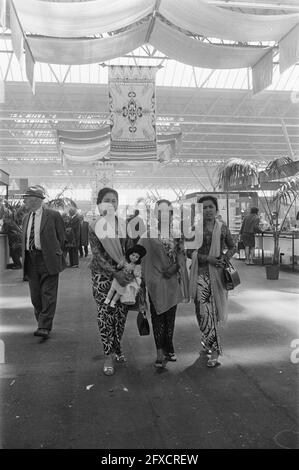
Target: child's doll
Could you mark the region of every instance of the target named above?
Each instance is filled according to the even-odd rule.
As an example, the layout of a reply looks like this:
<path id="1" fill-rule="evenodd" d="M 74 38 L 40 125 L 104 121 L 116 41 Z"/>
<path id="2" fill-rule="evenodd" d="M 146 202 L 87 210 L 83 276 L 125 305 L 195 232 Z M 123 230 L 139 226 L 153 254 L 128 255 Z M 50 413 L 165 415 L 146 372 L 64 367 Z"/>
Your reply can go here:
<path id="1" fill-rule="evenodd" d="M 110 304 L 110 306 L 114 308 L 115 304 L 119 299 L 121 303 L 128 305 L 134 305 L 136 301 L 136 295 L 140 287 L 141 281 L 141 269 L 140 265 L 142 257 L 146 254 L 146 249 L 138 244 L 126 251 L 125 257 L 126 261 L 119 262 L 118 267 L 124 275 L 124 277 L 127 281 L 125 286 L 120 285 L 120 284 L 116 278 L 113 279 L 111 287 L 104 302 L 106 305 Z"/>

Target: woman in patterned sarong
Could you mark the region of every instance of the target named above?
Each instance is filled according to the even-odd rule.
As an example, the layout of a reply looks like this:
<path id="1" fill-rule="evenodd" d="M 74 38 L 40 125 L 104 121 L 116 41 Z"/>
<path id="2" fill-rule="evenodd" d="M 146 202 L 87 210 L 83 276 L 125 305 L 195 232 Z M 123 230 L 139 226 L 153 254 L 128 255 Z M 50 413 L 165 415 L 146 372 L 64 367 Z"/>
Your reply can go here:
<path id="1" fill-rule="evenodd" d="M 114 355 L 117 362 L 125 362 L 125 357 L 121 348 L 121 341 L 123 334 L 128 310 L 127 306 L 118 301 L 113 309 L 104 303 L 112 283 L 113 277 L 117 272 L 117 265 L 123 256 L 127 248 L 129 248 L 129 242 L 121 232 L 120 221 L 115 215 L 118 205 L 118 194 L 114 189 L 108 188 L 104 188 L 99 191 L 97 200 L 100 216 L 96 223 L 90 224 L 89 233 L 90 244 L 93 257 L 91 262 L 92 288 L 93 296 L 97 306 L 97 320 L 105 357 L 103 371 L 105 375 L 114 375 L 114 367 L 113 363 Z M 103 233 L 101 237 L 101 229 Z"/>
<path id="2" fill-rule="evenodd" d="M 231 234 L 227 226 L 216 218 L 218 210 L 218 202 L 215 197 L 207 195 L 200 198 L 198 202 L 203 204 L 203 242 L 201 247 L 193 253 L 190 277 L 190 296 L 194 299 L 197 319 L 202 335 L 201 343 L 204 351 L 208 356 L 207 367 L 214 367 L 219 365 L 218 358 L 222 353 L 219 329 L 219 324 L 227 320 L 227 292 L 224 287 L 222 277 L 222 270 L 225 264 L 224 258 L 228 259 L 232 257 L 236 250 Z"/>

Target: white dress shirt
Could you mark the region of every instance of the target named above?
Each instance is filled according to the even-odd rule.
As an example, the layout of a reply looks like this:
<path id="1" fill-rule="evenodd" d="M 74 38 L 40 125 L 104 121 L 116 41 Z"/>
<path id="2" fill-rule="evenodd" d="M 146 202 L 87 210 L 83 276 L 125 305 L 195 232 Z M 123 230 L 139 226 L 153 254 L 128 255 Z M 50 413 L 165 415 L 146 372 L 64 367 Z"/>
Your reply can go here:
<path id="1" fill-rule="evenodd" d="M 42 218 L 43 207 L 41 206 L 40 208 L 35 211 L 35 215 L 34 236 L 34 244 L 36 249 L 41 250 L 40 233 L 41 220 Z M 33 212 L 32 214 L 31 212 L 29 219 L 27 230 L 26 243 L 26 250 L 29 250 L 29 241 L 32 223 Z"/>

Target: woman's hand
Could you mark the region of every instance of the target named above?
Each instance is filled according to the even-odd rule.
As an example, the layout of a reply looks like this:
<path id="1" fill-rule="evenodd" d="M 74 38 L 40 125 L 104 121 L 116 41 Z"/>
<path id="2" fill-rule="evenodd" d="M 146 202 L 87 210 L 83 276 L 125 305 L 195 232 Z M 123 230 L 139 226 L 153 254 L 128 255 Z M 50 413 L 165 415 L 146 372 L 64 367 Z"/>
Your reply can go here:
<path id="1" fill-rule="evenodd" d="M 177 262 L 178 264 L 182 264 L 186 261 L 186 257 L 184 252 L 181 252 L 177 254 Z"/>
<path id="2" fill-rule="evenodd" d="M 215 267 L 218 262 L 219 261 L 218 258 L 211 256 L 207 256 L 207 261 L 208 263 L 214 265 Z"/>
<path id="3" fill-rule="evenodd" d="M 212 256 L 208 256 L 207 259 L 208 263 L 213 265 L 214 266 L 218 268 L 224 268 L 226 263 L 225 264 L 225 260 L 217 258 Z"/>
<path id="4" fill-rule="evenodd" d="M 163 269 L 162 274 L 164 278 L 168 279 L 170 278 L 178 272 L 178 268 L 177 264 L 174 264 L 169 267 L 165 269 Z"/>

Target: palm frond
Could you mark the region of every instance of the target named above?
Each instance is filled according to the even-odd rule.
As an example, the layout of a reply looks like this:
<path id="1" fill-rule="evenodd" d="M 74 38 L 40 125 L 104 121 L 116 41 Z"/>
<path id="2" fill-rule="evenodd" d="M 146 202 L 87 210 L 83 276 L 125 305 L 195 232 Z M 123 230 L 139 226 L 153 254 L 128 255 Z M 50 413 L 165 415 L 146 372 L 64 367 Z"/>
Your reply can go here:
<path id="1" fill-rule="evenodd" d="M 76 209 L 78 208 L 76 203 L 71 198 L 65 197 L 60 197 L 51 200 L 47 203 L 48 207 L 56 209 L 64 209 L 72 207 Z"/>
<path id="2" fill-rule="evenodd" d="M 285 204 L 291 203 L 292 201 L 298 197 L 299 193 L 299 176 L 297 176 L 293 178 L 290 178 L 283 183 L 277 191 L 273 199 L 274 203 L 277 200 Z"/>
<path id="3" fill-rule="evenodd" d="M 263 172 L 266 176 L 268 180 L 279 179 L 288 177 L 292 176 L 298 172 L 298 162 L 293 160 L 289 156 L 285 156 L 274 160 L 269 163 Z"/>
<path id="4" fill-rule="evenodd" d="M 218 174 L 218 185 L 224 190 L 233 189 L 233 187 L 248 186 L 252 186 L 258 183 L 258 173 L 257 166 L 253 162 L 235 158 L 231 159 L 220 168 Z"/>
<path id="5" fill-rule="evenodd" d="M 65 186 L 54 198 L 47 203 L 48 207 L 55 209 L 59 209 L 64 210 L 69 208 L 72 207 L 76 209 L 78 208 L 75 202 L 75 201 L 68 197 L 64 196 L 65 192 L 68 190 L 68 186 Z"/>

